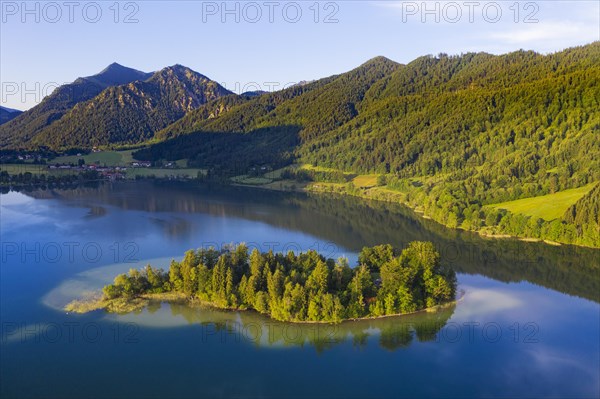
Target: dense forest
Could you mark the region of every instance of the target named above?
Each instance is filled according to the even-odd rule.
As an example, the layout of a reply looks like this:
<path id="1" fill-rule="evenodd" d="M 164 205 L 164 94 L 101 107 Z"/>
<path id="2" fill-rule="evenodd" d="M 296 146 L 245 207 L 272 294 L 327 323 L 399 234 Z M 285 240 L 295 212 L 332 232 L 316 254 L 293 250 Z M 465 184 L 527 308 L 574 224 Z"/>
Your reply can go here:
<path id="1" fill-rule="evenodd" d="M 211 248 L 187 251 L 181 262 L 172 261 L 168 272 L 148 266 L 141 270 L 132 269 L 129 273 L 117 276 L 112 284 L 103 288 L 105 300 L 121 298 L 131 298 L 150 293 L 176 292 L 222 309 L 251 309 L 268 315 L 276 320 L 301 322 L 306 321 L 339 322 L 345 319 L 352 319 L 409 313 L 442 304 L 454 299 L 456 288 L 456 276 L 453 270 L 441 264 L 439 255 L 432 243 L 414 241 L 401 252 L 390 245 L 381 245 L 363 249 L 359 256 L 359 265 L 352 269 L 345 258 L 341 258 L 336 262 L 332 259 L 326 259 L 313 250 L 298 255 L 290 251 L 286 254 L 269 252 L 261 253 L 255 249 L 248 255 L 248 249 L 244 244 L 220 251 Z"/>
<path id="2" fill-rule="evenodd" d="M 592 190 L 573 205 L 567 209 L 563 218 L 566 222 L 582 228 L 597 229 L 600 224 L 600 184 L 595 186 Z"/>

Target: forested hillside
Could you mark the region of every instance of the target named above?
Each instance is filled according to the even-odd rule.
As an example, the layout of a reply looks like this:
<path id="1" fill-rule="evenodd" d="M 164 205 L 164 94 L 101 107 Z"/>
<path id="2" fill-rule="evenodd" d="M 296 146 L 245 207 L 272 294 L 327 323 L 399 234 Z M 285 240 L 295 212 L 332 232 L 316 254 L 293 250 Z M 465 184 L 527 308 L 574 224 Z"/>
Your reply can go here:
<path id="1" fill-rule="evenodd" d="M 69 84 L 59 86 L 38 105 L 22 113 L 11 121 L 0 126 L 0 147 L 23 147 L 27 142 L 53 123 L 58 120 L 77 104 L 92 99 L 108 87 L 146 79 L 153 75 L 113 63 L 96 75 L 80 78 Z M 46 145 L 51 143 L 42 143 Z"/>
<path id="2" fill-rule="evenodd" d="M 215 116 L 193 112 L 165 130 L 164 137 L 176 137 L 137 153 L 143 159 L 188 158 L 196 166 L 219 169 L 235 160 L 239 169 L 281 159 L 355 173 L 381 174 L 380 186 L 402 194 L 403 202 L 420 209 L 445 225 L 476 230 L 486 229 L 490 233 L 527 231 L 530 236 L 597 246 L 600 242 L 597 231 L 584 232 L 570 222 L 528 218 L 516 221 L 508 212 L 487 205 L 517 199 L 543 195 L 600 181 L 600 41 L 592 44 L 548 55 L 522 51 L 499 56 L 482 53 L 450 56 L 444 54 L 422 57 L 406 65 L 399 65 L 383 58 L 377 58 L 350 72 L 312 83 L 311 88 L 288 99 L 289 91 L 264 95 L 227 108 Z M 297 129 L 297 145 L 276 147 L 262 145 L 266 137 L 253 132 L 267 128 L 279 133 L 281 127 Z M 242 133 L 248 134 L 246 146 L 233 146 Z M 214 140 L 218 132 L 237 133 Z M 356 193 L 352 186 L 340 190 Z"/>
<path id="3" fill-rule="evenodd" d="M 382 57 L 378 57 L 349 72 L 253 98 L 244 97 L 219 99 L 187 114 L 182 119 L 156 134 L 157 139 L 173 138 L 138 152 L 139 159 L 188 158 L 189 164 L 206 166 L 235 173 L 253 166 L 267 163 L 281 166 L 280 159 L 290 163 L 295 159 L 293 154 L 301 143 L 308 137 L 332 130 L 349 121 L 357 115 L 356 107 L 372 84 L 397 69 L 401 65 Z M 218 133 L 237 133 L 224 135 Z"/>
<path id="4" fill-rule="evenodd" d="M 205 103 L 231 93 L 217 83 L 200 74 L 180 65 L 176 65 L 157 72 L 148 80 L 134 82 L 124 85 L 109 87 L 91 100 L 78 104 L 60 120 L 45 129 L 32 140 L 35 145 L 46 145 L 53 148 L 84 147 L 114 143 L 137 143 L 153 137 L 155 131 L 161 129 L 185 115 L 185 113 L 196 108 Z"/>
<path id="5" fill-rule="evenodd" d="M 230 107 L 217 118 L 213 117 L 202 109 L 190 113 L 181 120 L 157 134 L 158 138 L 197 131 L 228 132 L 246 132 L 263 127 L 288 125 L 301 126 L 305 136 L 310 136 L 329 131 L 349 121 L 357 115 L 356 108 L 372 85 L 397 69 L 401 65 L 382 57 L 377 57 L 349 72 L 333 76 L 302 85 L 296 85 L 284 90 L 251 98 L 236 107 Z"/>

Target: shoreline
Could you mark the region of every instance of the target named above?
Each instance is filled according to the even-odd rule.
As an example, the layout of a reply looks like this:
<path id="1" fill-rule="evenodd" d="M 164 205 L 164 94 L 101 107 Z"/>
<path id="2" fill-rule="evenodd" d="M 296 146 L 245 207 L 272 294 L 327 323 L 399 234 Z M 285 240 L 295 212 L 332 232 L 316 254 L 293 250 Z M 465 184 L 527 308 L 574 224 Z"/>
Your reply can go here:
<path id="1" fill-rule="evenodd" d="M 416 214 L 423 220 L 430 220 L 447 229 L 467 232 L 475 234 L 482 238 L 499 239 L 511 239 L 524 242 L 539 243 L 543 243 L 552 246 L 570 246 L 594 249 L 600 249 L 599 247 L 582 244 L 561 242 L 539 237 L 519 236 L 503 233 L 492 233 L 486 230 L 470 230 L 459 227 L 450 227 L 434 219 L 430 216 L 425 214 L 423 210 L 418 206 L 414 207 L 404 201 L 371 195 L 366 192 L 361 195 L 350 193 L 346 191 L 331 191 L 323 189 L 318 184 L 312 187 L 310 183 L 297 183 L 290 180 L 280 181 L 281 182 L 287 182 L 286 186 L 278 187 L 273 186 L 277 181 L 264 184 L 226 183 L 216 183 L 237 187 L 252 188 L 270 191 L 308 193 L 348 196 L 369 200 L 401 205 L 409 209 Z M 37 185 L 0 185 L 2 187 L 11 189 L 14 188 L 20 189 L 28 187 L 32 187 L 39 188 L 43 186 L 41 183 Z M 83 183 L 98 182 L 111 182 L 110 180 L 104 179 L 83 181 Z M 389 195 L 396 196 L 402 194 L 401 192 L 390 192 Z M 151 177 L 147 178 L 158 181 L 166 179 L 163 178 Z M 132 179 L 124 179 L 127 181 L 135 181 Z M 61 184 L 56 185 L 60 188 Z"/>
<path id="2" fill-rule="evenodd" d="M 171 293 L 145 294 L 132 298 L 119 298 L 106 301 L 99 292 L 82 299 L 76 299 L 70 302 L 63 308 L 67 314 L 73 313 L 80 314 L 85 314 L 95 311 L 102 310 L 108 313 L 126 314 L 141 310 L 152 302 L 169 303 L 182 303 L 191 308 L 197 308 L 206 307 L 214 310 L 226 312 L 253 312 L 263 316 L 271 320 L 283 323 L 302 324 L 336 324 L 369 320 L 374 320 L 386 318 L 412 315 L 422 313 L 432 313 L 456 304 L 463 300 L 465 296 L 465 290 L 459 290 L 455 299 L 444 303 L 412 312 L 375 316 L 368 316 L 357 318 L 342 319 L 338 322 L 324 321 L 315 321 L 305 320 L 301 321 L 293 320 L 280 320 L 272 318 L 269 314 L 259 312 L 254 309 L 234 308 L 219 307 L 211 303 L 200 300 L 196 298 L 190 298 L 184 294 L 180 293 Z"/>
<path id="3" fill-rule="evenodd" d="M 442 223 L 425 214 L 423 210 L 418 207 L 413 207 L 406 202 L 393 200 L 370 195 L 359 195 L 350 193 L 346 191 L 330 191 L 322 189 L 318 185 L 316 189 L 311 189 L 310 183 L 296 183 L 302 186 L 292 189 L 291 187 L 281 188 L 270 187 L 269 185 L 274 183 L 255 185 L 239 183 L 232 183 L 233 186 L 255 188 L 272 191 L 283 191 L 322 194 L 330 194 L 344 196 L 349 196 L 363 199 L 383 202 L 388 203 L 395 203 L 406 207 L 416 214 L 422 219 L 432 221 L 447 229 L 456 230 L 477 234 L 480 238 L 501 239 L 511 239 L 526 242 L 537 242 L 552 246 L 571 246 L 594 249 L 600 249 L 600 247 L 571 243 L 567 243 L 541 238 L 523 236 L 519 236 L 503 233 L 491 233 L 484 230 L 469 230 L 459 227 L 453 228 Z M 401 194 L 399 191 L 396 195 Z M 395 196 L 395 193 L 390 194 Z"/>

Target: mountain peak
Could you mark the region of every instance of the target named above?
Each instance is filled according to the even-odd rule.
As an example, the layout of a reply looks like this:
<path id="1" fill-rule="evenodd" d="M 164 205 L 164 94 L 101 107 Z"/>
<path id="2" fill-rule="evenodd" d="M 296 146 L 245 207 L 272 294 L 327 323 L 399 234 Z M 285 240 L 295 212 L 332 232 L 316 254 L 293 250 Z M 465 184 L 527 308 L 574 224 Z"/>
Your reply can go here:
<path id="1" fill-rule="evenodd" d="M 124 66 L 115 62 L 113 62 L 97 74 L 84 78 L 89 81 L 92 81 L 106 87 L 107 86 L 119 85 L 138 80 L 147 80 L 152 74 L 148 73 Z"/>
<path id="2" fill-rule="evenodd" d="M 166 67 L 154 73 L 152 80 L 153 79 L 163 79 L 171 77 L 175 77 L 180 80 L 197 79 L 205 79 L 209 80 L 209 78 L 183 65 L 179 64 L 176 64 L 171 66 Z"/>
<path id="3" fill-rule="evenodd" d="M 116 62 L 114 62 L 110 64 L 99 73 L 98 75 L 109 72 L 113 71 L 124 70 L 130 69 Z"/>
<path id="4" fill-rule="evenodd" d="M 361 66 L 365 66 L 384 65 L 391 65 L 396 66 L 400 65 L 400 64 L 386 57 L 382 56 L 377 56 L 375 57 L 370 59 L 361 65 Z"/>
<path id="5" fill-rule="evenodd" d="M 188 73 L 186 72 L 191 72 L 195 74 L 198 74 L 198 72 L 194 71 L 190 68 L 186 66 L 179 64 L 175 64 L 171 66 L 169 66 L 164 68 L 164 70 L 177 72 L 182 73 L 180 72 Z"/>

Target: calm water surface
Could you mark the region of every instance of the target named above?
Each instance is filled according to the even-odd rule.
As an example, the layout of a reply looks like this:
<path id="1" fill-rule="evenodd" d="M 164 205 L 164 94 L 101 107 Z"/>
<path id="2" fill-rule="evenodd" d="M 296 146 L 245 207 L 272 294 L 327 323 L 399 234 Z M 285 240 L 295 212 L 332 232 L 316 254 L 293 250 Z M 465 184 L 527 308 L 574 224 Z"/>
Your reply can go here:
<path id="1" fill-rule="evenodd" d="M 272 192 L 240 188 L 192 187 L 166 183 L 136 182 L 75 189 L 1 193 L 0 198 L 1 267 L 0 272 L 1 325 L 0 392 L 2 397 L 207 397 L 221 396 L 312 397 L 600 397 L 600 254 L 598 250 L 505 240 L 487 240 L 468 233 L 448 230 L 401 207 L 355 199 Z M 444 260 L 458 271 L 460 302 L 437 312 L 335 325 L 294 325 L 278 323 L 251 312 L 224 312 L 156 302 L 136 314 L 117 315 L 95 312 L 84 315 L 66 314 L 61 308 L 71 300 L 97 290 L 120 272 L 149 263 L 166 268 L 170 259 L 181 257 L 185 249 L 242 242 L 262 250 L 317 250 L 329 257 L 347 256 L 353 264 L 362 246 L 389 243 L 400 247 L 415 239 L 434 241 Z"/>

